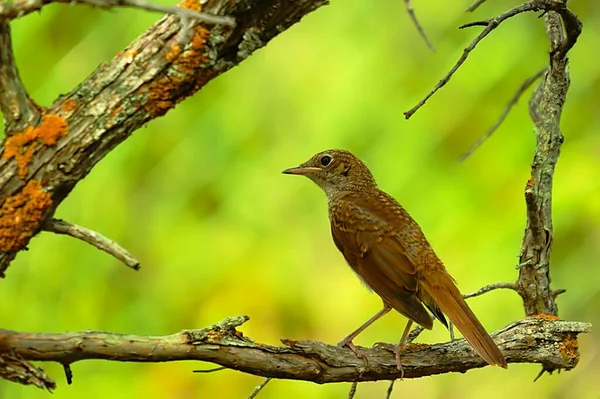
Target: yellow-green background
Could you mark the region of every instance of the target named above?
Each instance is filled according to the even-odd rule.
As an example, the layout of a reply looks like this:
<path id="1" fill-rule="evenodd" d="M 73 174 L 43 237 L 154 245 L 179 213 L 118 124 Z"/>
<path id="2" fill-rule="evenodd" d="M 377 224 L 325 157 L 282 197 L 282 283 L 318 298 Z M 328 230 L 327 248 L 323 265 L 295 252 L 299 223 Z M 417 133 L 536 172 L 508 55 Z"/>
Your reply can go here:
<path id="1" fill-rule="evenodd" d="M 380 308 L 380 300 L 363 288 L 330 241 L 325 196 L 307 179 L 281 175 L 280 170 L 300 163 L 317 151 L 337 147 L 351 149 L 368 163 L 383 188 L 400 200 L 418 221 L 465 293 L 495 281 L 513 281 L 525 220 L 523 189 L 528 178 L 535 140 L 523 98 L 497 133 L 464 164 L 456 159 L 492 125 L 517 87 L 546 64 L 548 58 L 543 23 L 532 14 L 515 17 L 487 38 L 451 82 L 408 122 L 403 116 L 448 70 L 480 28 L 459 31 L 456 26 L 474 19 L 485 19 L 518 3 L 492 0 L 473 16 L 464 13 L 468 0 L 441 6 L 437 1 L 414 1 L 415 8 L 437 51 L 429 52 L 411 24 L 401 1 L 334 0 L 332 5 L 318 10 L 165 116 L 146 125 L 103 160 L 58 209 L 56 216 L 96 230 L 124 245 L 143 262 L 137 273 L 105 254 L 71 238 L 44 233 L 32 240 L 29 251 L 20 253 L 0 284 L 0 327 L 24 331 L 57 332 L 90 329 L 127 333 L 160 335 L 205 326 L 232 315 L 247 314 L 252 318 L 241 330 L 259 342 L 277 344 L 280 337 L 336 342 Z M 565 140 L 557 171 L 554 198 L 555 237 L 552 258 L 553 287 L 569 290 L 558 299 L 561 318 L 599 323 L 600 167 L 600 71 L 596 55 L 600 53 L 600 9 L 590 1 L 571 1 L 572 8 L 584 19 L 584 33 L 570 55 L 572 82 L 562 123 Z M 37 102 L 48 106 L 58 94 L 68 92 L 101 62 L 106 61 L 158 19 L 160 15 L 134 10 L 105 11 L 78 6 L 52 5 L 13 23 L 15 51 L 23 80 Z M 198 362 L 147 364 L 88 361 L 73 364 L 74 384 L 68 387 L 58 364 L 42 364 L 59 383 L 53 398 L 245 398 L 261 378 L 228 371 L 207 375 L 192 374 L 192 369 L 212 367 Z M 394 398 L 600 398 L 599 336 L 592 334 L 580 338 L 581 360 L 576 370 L 532 381 L 541 367 L 512 364 L 507 372 L 496 367 L 397 383 Z M 498 329 L 523 316 L 521 301 L 515 293 L 498 291 L 469 301 L 488 330 Z M 345 398 L 349 384 L 321 385 L 293 381 L 274 381 L 261 393 L 262 398 Z M 379 341 L 397 342 L 405 321 L 395 313 L 374 325 L 355 342 L 366 346 Z M 50 398 L 47 392 L 0 380 L 0 398 Z M 356 398 L 384 398 L 388 382 L 360 384 Z M 447 332 L 439 325 L 421 337 L 426 343 L 447 340 Z"/>

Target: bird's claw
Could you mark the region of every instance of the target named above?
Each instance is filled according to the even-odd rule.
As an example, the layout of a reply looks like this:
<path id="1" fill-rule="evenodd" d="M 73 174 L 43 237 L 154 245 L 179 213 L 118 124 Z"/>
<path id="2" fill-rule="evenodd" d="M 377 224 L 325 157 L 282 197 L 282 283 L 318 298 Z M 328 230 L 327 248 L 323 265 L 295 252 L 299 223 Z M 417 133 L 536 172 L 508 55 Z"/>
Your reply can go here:
<path id="1" fill-rule="evenodd" d="M 400 379 L 403 379 L 404 375 L 404 370 L 402 364 L 401 358 L 401 354 L 405 346 L 403 345 L 396 345 L 388 343 L 378 342 L 373 346 L 393 353 L 395 357 L 396 365 L 397 369 L 401 372 Z"/>
<path id="2" fill-rule="evenodd" d="M 364 360 L 367 364 L 368 366 L 368 357 L 366 353 L 354 345 L 352 341 L 348 341 L 344 340 L 340 342 L 337 346 L 341 348 L 346 347 L 350 349 L 356 356 Z"/>

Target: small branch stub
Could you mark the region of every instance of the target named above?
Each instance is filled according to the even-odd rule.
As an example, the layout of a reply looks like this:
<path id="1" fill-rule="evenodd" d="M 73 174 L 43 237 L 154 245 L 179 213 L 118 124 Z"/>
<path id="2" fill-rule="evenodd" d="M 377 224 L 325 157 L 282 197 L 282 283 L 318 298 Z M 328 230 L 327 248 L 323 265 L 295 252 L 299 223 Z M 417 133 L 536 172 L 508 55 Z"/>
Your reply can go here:
<path id="1" fill-rule="evenodd" d="M 127 266 L 135 270 L 140 270 L 140 262 L 135 258 L 125 249 L 115 242 L 92 230 L 58 219 L 50 219 L 44 224 L 43 229 L 47 231 L 71 236 L 87 243 L 113 256 L 122 262 Z"/>

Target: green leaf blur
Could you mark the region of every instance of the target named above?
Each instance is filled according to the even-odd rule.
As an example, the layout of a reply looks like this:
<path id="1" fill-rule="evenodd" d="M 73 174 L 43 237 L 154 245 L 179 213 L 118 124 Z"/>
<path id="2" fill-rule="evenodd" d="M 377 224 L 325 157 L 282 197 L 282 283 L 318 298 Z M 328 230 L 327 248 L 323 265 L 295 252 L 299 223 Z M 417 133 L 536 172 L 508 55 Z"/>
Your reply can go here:
<path id="1" fill-rule="evenodd" d="M 379 309 L 380 299 L 363 288 L 331 242 L 324 195 L 309 180 L 282 175 L 281 170 L 298 164 L 318 151 L 330 148 L 348 148 L 366 161 L 383 189 L 394 195 L 418 221 L 464 293 L 496 281 L 513 281 L 525 222 L 523 190 L 528 177 L 535 140 L 524 97 L 494 136 L 463 164 L 456 161 L 495 121 L 520 83 L 543 67 L 548 59 L 543 22 L 533 14 L 514 17 L 483 41 L 451 81 L 407 122 L 403 115 L 445 74 L 480 28 L 457 30 L 461 23 L 490 17 L 517 4 L 509 1 L 489 1 L 473 15 L 464 14 L 469 0 L 442 7 L 435 0 L 412 2 L 437 51 L 429 52 L 405 13 L 403 1 L 337 1 L 317 11 L 172 111 L 141 129 L 103 160 L 58 209 L 56 216 L 95 230 L 122 244 L 142 261 L 142 269 L 136 273 L 104 253 L 71 238 L 44 233 L 33 239 L 28 252 L 20 253 L 0 285 L 0 327 L 22 331 L 57 332 L 91 329 L 126 333 L 159 335 L 205 326 L 232 315 L 251 315 L 242 332 L 258 341 L 277 345 L 279 338 L 320 340 L 335 343 Z M 600 50 L 600 10 L 593 2 L 573 1 L 572 8 L 584 21 L 584 33 L 570 54 L 572 82 L 562 123 L 565 142 L 557 170 L 554 195 L 555 236 L 552 257 L 553 287 L 568 289 L 558 300 L 561 318 L 599 323 L 600 195 L 600 70 L 595 56 Z M 159 15 L 130 9 L 107 11 L 80 6 L 51 5 L 12 24 L 16 56 L 24 83 L 36 101 L 45 106 L 73 87 L 157 20 Z M 53 398 L 245 398 L 262 379 L 228 370 L 206 375 L 192 374 L 193 369 L 213 367 L 197 362 L 146 364 L 87 361 L 73 364 L 74 382 L 67 387 L 60 365 L 41 364 L 59 383 Z M 397 383 L 394 398 L 590 398 L 599 395 L 600 341 L 596 332 L 580 338 L 581 363 L 574 371 L 547 376 L 532 384 L 541 366 L 511 364 L 508 371 L 492 368 Z M 514 292 L 497 291 L 469 301 L 488 331 L 498 329 L 523 316 L 521 301 Z M 345 398 L 350 384 L 320 385 L 294 381 L 272 381 L 259 398 Z M 395 313 L 384 318 L 357 339 L 356 344 L 370 345 L 378 341 L 397 342 L 405 320 Z M 2 381 L 0 398 L 48 398 L 47 392 Z M 384 397 L 388 382 L 359 384 L 357 398 Z M 420 338 L 424 343 L 448 340 L 448 334 L 439 324 Z"/>

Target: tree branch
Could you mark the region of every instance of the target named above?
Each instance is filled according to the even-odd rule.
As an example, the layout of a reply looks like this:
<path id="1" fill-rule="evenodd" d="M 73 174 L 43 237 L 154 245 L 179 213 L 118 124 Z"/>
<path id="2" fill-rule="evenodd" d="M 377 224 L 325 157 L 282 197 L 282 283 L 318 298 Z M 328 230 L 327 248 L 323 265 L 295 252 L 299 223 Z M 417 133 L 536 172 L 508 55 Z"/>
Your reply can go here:
<path id="1" fill-rule="evenodd" d="M 367 356 L 366 361 L 358 357 L 348 349 L 312 341 L 281 340 L 286 345 L 278 347 L 255 343 L 235 329 L 248 320 L 246 315 L 226 319 L 212 326 L 199 330 L 190 330 L 167 336 L 137 336 L 89 331 L 59 334 L 37 334 L 0 330 L 0 351 L 4 348 L 10 348 L 23 359 L 34 361 L 54 361 L 63 364 L 71 364 L 80 360 L 98 359 L 132 362 L 160 362 L 186 360 L 207 361 L 243 372 L 265 377 L 306 380 L 321 383 L 387 380 L 399 378 L 393 353 L 379 348 L 361 348 Z M 510 363 L 544 363 L 548 368 L 571 370 L 579 361 L 577 335 L 589 331 L 589 323 L 561 321 L 553 317 L 534 317 L 518 321 L 491 335 Z M 403 355 L 404 378 L 414 378 L 451 372 L 462 372 L 486 366 L 485 362 L 473 352 L 463 338 L 452 342 L 431 345 L 415 344 L 408 346 Z"/>
<path id="2" fill-rule="evenodd" d="M 499 118 L 493 126 L 481 137 L 472 145 L 470 149 L 463 154 L 458 160 L 462 162 L 476 150 L 498 129 L 510 112 L 512 108 L 516 105 L 522 94 L 535 82 L 542 77 L 546 70 L 546 67 L 524 81 L 515 93 L 507 105 Z"/>
<path id="3" fill-rule="evenodd" d="M 412 21 L 419 34 L 425 42 L 427 46 L 428 46 L 430 50 L 435 51 L 435 49 L 432 43 L 429 39 L 416 16 L 414 9 L 412 5 L 411 0 L 404 0 L 405 6 L 407 13 Z"/>
<path id="4" fill-rule="evenodd" d="M 145 123 L 166 113 L 186 97 L 195 93 L 211 80 L 238 64 L 277 35 L 298 21 L 306 14 L 324 4 L 327 0 L 282 1 L 278 0 L 209 0 L 201 6 L 199 0 L 183 0 L 182 7 L 211 14 L 232 16 L 239 23 L 234 27 L 219 25 L 207 27 L 190 20 L 188 37 L 182 42 L 178 34 L 181 29 L 179 18 L 171 15 L 164 17 L 112 60 L 103 64 L 89 77 L 69 93 L 57 99 L 43 114 L 40 122 L 16 133 L 6 141 L 0 164 L 0 229 L 0 277 L 19 251 L 25 248 L 32 237 L 40 231 L 45 221 L 52 218 L 57 207 L 77 184 L 103 157 Z"/>
<path id="5" fill-rule="evenodd" d="M 546 30 L 550 45 L 550 65 L 541 82 L 530 99 L 529 108 L 530 117 L 534 123 L 536 135 L 536 147 L 531 169 L 531 176 L 526 185 L 525 196 L 527 215 L 527 224 L 520 253 L 519 276 L 517 282 L 517 288 L 523 300 L 526 315 L 541 314 L 558 315 L 555 292 L 550 289 L 550 254 L 553 237 L 552 214 L 552 192 L 554 172 L 564 138 L 560 129 L 560 120 L 570 81 L 567 66 L 566 51 L 574 44 L 581 29 L 581 22 L 571 20 L 574 14 L 550 11 L 545 16 Z M 563 32 L 561 16 L 565 25 L 566 37 Z"/>
<path id="6" fill-rule="evenodd" d="M 183 18 L 189 18 L 210 25 L 220 24 L 235 27 L 235 22 L 231 17 L 213 15 L 195 11 L 184 8 L 165 6 L 148 2 L 143 0 L 16 0 L 12 2 L 4 2 L 0 3 L 0 21 L 20 18 L 33 12 L 41 10 L 43 6 L 53 3 L 62 3 L 70 5 L 77 4 L 86 5 L 106 9 L 118 7 L 129 7 L 149 11 L 176 15 Z"/>
<path id="7" fill-rule="evenodd" d="M 6 136 L 10 135 L 14 132 L 23 128 L 28 125 L 35 123 L 39 120 L 40 114 L 38 107 L 29 97 L 20 78 L 13 53 L 11 33 L 9 23 L 0 19 L 0 111 L 4 114 Z M 12 4 L 10 3 L 0 3 L 0 8 L 4 4 Z"/>
<path id="8" fill-rule="evenodd" d="M 412 108 L 404 113 L 406 119 L 408 119 L 417 111 L 439 90 L 446 85 L 454 74 L 464 63 L 470 54 L 482 40 L 502 23 L 511 18 L 524 12 L 539 11 L 546 13 L 553 10 L 563 16 L 568 34 L 566 40 L 562 42 L 560 47 L 552 47 L 564 57 L 568 51 L 575 43 L 581 31 L 582 24 L 573 13 L 567 8 L 564 2 L 553 0 L 533 0 L 515 7 L 499 16 L 482 21 L 478 21 L 462 25 L 460 29 L 477 26 L 484 26 L 485 28 L 464 50 L 459 59 L 446 75 L 439 81 L 429 93 Z"/>
<path id="9" fill-rule="evenodd" d="M 125 249 L 115 242 L 94 231 L 85 228 L 62 220 L 52 219 L 44 223 L 43 230 L 60 234 L 68 235 L 83 241 L 113 256 L 122 262 L 127 266 L 135 270 L 140 270 L 140 262 L 135 258 Z"/>

